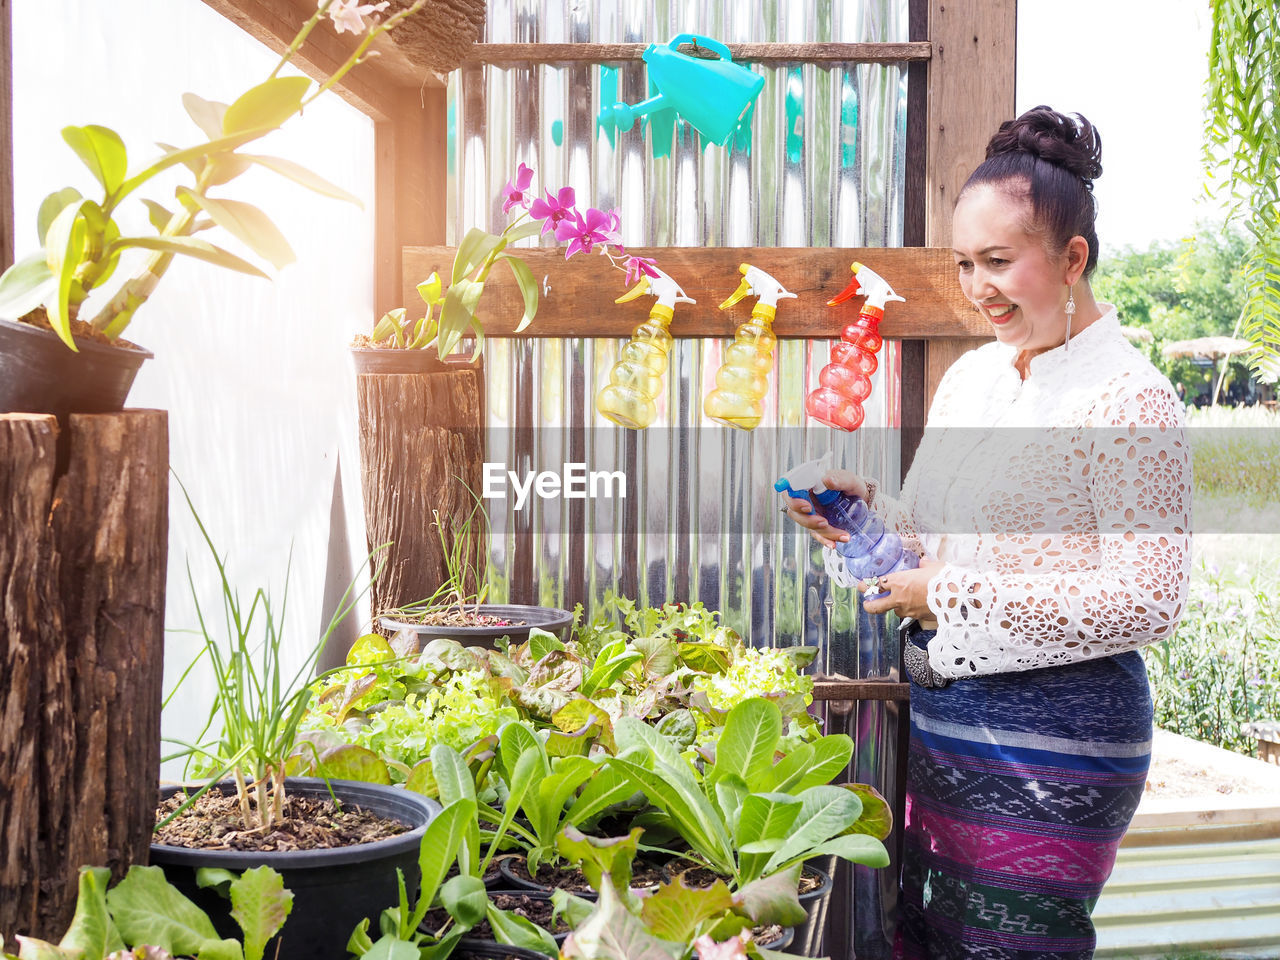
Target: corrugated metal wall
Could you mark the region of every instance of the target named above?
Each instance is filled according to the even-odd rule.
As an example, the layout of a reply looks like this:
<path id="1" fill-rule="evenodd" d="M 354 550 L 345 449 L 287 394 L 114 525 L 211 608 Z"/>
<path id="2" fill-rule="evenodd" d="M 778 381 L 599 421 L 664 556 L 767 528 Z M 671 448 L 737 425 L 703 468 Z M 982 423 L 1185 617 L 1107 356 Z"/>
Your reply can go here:
<path id="1" fill-rule="evenodd" d="M 723 341 L 679 340 L 655 425 L 640 433 L 616 428 L 595 413 L 593 404 L 622 340 L 491 340 L 487 350 L 491 459 L 517 469 L 558 469 L 570 453 L 594 470 L 623 467 L 632 486 L 625 501 L 587 500 L 581 517 L 570 516 L 576 504 L 535 498 L 522 510 L 494 511 L 494 562 L 508 594 L 554 601 L 597 599 L 613 587 L 646 602 L 694 598 L 719 609 L 754 642 L 814 642 L 822 638 L 824 610 L 805 603 L 810 587 L 824 587 L 806 550 L 779 517 L 771 482 L 789 465 L 834 447 L 836 459 L 895 485 L 899 451 L 880 427 L 891 426 L 897 405 L 897 354 L 888 344 L 864 429 L 848 437 L 804 421 L 802 399 L 827 358 L 827 342 L 780 343 L 764 423 L 748 434 L 704 420 L 700 404 L 720 363 Z M 892 246 L 901 244 L 905 122 L 905 71 L 893 65 L 754 67 L 767 78 L 756 108 L 751 154 L 701 146 L 696 133 L 678 139 L 671 157 L 655 159 L 638 128 L 619 134 L 616 150 L 596 128 L 599 66 L 565 64 L 504 68 L 470 66 L 452 75 L 451 243 L 471 224 L 502 228 L 501 188 L 521 161 L 536 169 L 535 187 L 574 186 L 581 204 L 620 209 L 625 243 L 648 246 Z M 746 2 L 731 4 L 528 2 L 492 1 L 486 39 L 492 42 L 644 41 L 692 31 L 727 41 L 905 40 L 905 2 L 857 3 Z M 633 62 L 621 70 L 622 97 L 635 103 L 646 95 L 644 65 Z M 565 534 L 584 529 L 597 547 L 574 558 L 564 547 Z M 532 568 L 511 570 L 520 537 L 533 537 Z M 650 300 L 617 307 L 640 323 Z M 850 314 L 832 310 L 833 337 Z M 724 277 L 725 297 L 737 286 L 737 274 Z M 851 673 L 852 664 L 831 662 L 831 669 Z M 703 303 L 678 311 L 715 309 Z M 745 320 L 745 304 L 732 315 Z"/>
<path id="2" fill-rule="evenodd" d="M 575 461 L 594 471 L 622 470 L 629 482 L 626 499 L 530 499 L 522 510 L 490 508 L 495 598 L 556 604 L 593 603 L 612 589 L 645 604 L 700 599 L 756 645 L 820 644 L 819 671 L 859 678 L 887 678 L 897 662 L 897 648 L 881 621 L 860 616 L 848 592 L 831 588 L 811 541 L 780 515 L 772 483 L 788 467 L 832 449 L 836 462 L 879 478 L 890 492 L 898 486 L 897 420 L 900 363 L 896 344 L 886 344 L 863 429 L 849 436 L 806 421 L 802 401 L 828 358 L 828 342 L 780 342 L 763 423 L 749 434 L 704 419 L 701 401 L 713 384 L 724 341 L 694 339 L 676 341 L 656 424 L 642 431 L 622 430 L 595 414 L 594 399 L 624 341 L 584 338 L 493 340 L 486 345 L 489 459 L 521 475 Z M 574 186 L 580 204 L 620 210 L 624 243 L 640 246 L 897 246 L 902 242 L 907 76 L 904 66 L 796 64 L 752 66 L 766 78 L 756 106 L 750 152 L 701 147 L 696 133 L 678 137 L 670 158 L 655 158 L 638 126 L 611 144 L 596 128 L 600 71 L 597 65 L 466 66 L 450 78 L 450 244 L 472 225 L 502 229 L 501 189 L 521 161 L 535 169 L 535 189 Z M 905 41 L 907 37 L 906 1 L 743 0 L 727 3 L 490 0 L 488 42 L 664 42 L 682 31 L 728 42 Z M 853 734 L 858 745 L 852 775 L 892 795 L 896 757 L 893 712 L 880 703 L 862 703 L 829 715 L 827 730 Z M 895 886 L 891 871 L 859 871 L 841 910 L 859 918 L 848 944 L 828 944 L 833 956 L 856 943 L 859 957 L 884 956 L 888 941 L 886 910 Z M 644 64 L 621 66 L 620 99 L 636 103 L 647 96 Z M 618 306 L 641 323 L 651 300 Z M 852 314 L 832 310 L 832 337 Z M 740 280 L 736 273 L 722 278 L 726 298 Z M 732 315 L 743 321 L 750 309 L 743 304 Z"/>

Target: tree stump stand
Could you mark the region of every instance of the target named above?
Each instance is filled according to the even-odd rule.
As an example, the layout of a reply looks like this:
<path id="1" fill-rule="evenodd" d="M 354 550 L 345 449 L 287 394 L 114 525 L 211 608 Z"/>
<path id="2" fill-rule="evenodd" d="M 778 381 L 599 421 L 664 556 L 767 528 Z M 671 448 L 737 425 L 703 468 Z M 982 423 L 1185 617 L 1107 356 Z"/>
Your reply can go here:
<path id="1" fill-rule="evenodd" d="M 416 373 L 362 373 L 357 376 L 362 493 L 369 550 L 392 544 L 376 561 L 384 567 L 370 590 L 374 619 L 381 612 L 430 597 L 446 577 L 445 554 L 433 513 L 460 523 L 477 506 L 470 490 L 479 496 L 484 451 L 482 370 L 467 368 Z M 472 560 L 482 572 L 486 556 L 486 523 L 477 515 L 470 546 Z"/>
<path id="2" fill-rule="evenodd" d="M 168 523 L 168 436 L 166 412 L 141 410 L 69 417 L 70 460 L 65 474 L 56 475 L 57 420 L 48 415 L 0 414 L 0 608 L 0 840 L 0 939 L 21 933 L 57 942 L 73 917 L 80 865 L 106 865 L 118 879 L 132 863 L 146 863 L 154 820 L 159 762 Z"/>

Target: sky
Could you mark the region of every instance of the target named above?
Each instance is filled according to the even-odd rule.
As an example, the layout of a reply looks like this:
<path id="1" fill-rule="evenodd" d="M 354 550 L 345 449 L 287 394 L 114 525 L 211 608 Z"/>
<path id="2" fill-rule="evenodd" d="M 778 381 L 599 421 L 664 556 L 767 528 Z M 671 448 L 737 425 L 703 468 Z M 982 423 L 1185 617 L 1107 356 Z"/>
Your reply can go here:
<path id="1" fill-rule="evenodd" d="M 1221 219 L 1221 206 L 1202 199 L 1205 183 L 1201 162 L 1203 104 L 1210 30 L 1209 4 L 1203 0 L 1075 0 L 1070 5 L 1053 0 L 1019 0 L 1015 103 L 1018 112 L 1042 103 L 1066 112 L 1084 114 L 1098 129 L 1102 138 L 1103 176 L 1094 184 L 1099 206 L 1098 231 L 1102 251 L 1188 237 L 1198 219 Z"/>

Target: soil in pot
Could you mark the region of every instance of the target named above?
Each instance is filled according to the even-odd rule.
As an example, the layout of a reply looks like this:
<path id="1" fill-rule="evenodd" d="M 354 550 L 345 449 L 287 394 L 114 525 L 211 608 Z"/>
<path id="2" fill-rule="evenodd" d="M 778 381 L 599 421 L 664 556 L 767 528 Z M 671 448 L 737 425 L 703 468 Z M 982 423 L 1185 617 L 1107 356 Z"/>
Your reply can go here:
<path id="1" fill-rule="evenodd" d="M 682 879 L 686 886 L 694 889 L 712 886 L 717 879 L 726 880 L 709 868 L 701 867 L 692 867 L 683 871 L 665 868 L 662 875 L 666 880 Z M 819 890 L 829 879 L 807 864 L 802 872 L 797 893 L 803 898 L 807 894 Z"/>
<path id="2" fill-rule="evenodd" d="M 563 939 L 571 930 L 561 918 L 553 922 L 554 906 L 548 896 L 539 896 L 529 892 L 505 891 L 493 891 L 488 895 L 495 907 L 512 912 L 531 921 L 549 932 L 558 939 Z M 448 917 L 443 908 L 436 908 L 428 912 L 420 929 L 433 933 L 441 929 Z M 493 932 L 487 920 L 483 920 L 466 933 L 466 940 L 494 940 Z"/>
<path id="3" fill-rule="evenodd" d="M 286 794 L 283 819 L 274 822 L 270 830 L 244 828 L 237 796 L 209 791 L 199 797 L 189 809 L 157 830 L 152 842 L 167 846 L 214 850 L 273 851 L 325 849 L 374 842 L 403 833 L 410 828 L 398 820 L 381 816 L 360 807 L 344 806 L 340 811 L 330 799 Z M 186 801 L 187 793 L 179 792 L 164 799 L 156 809 L 157 823 Z M 256 810 L 256 804 L 251 799 L 251 808 Z"/>
<path id="4" fill-rule="evenodd" d="M 539 864 L 536 878 L 530 876 L 525 858 L 521 855 L 515 855 L 502 860 L 502 874 L 515 885 L 530 889 L 551 890 L 562 889 L 587 899 L 596 899 L 596 893 L 579 868 L 567 866 L 553 867 L 545 863 Z M 632 864 L 632 876 L 630 886 L 634 889 L 651 889 L 661 883 L 664 875 L 664 869 L 660 864 L 638 857 Z"/>

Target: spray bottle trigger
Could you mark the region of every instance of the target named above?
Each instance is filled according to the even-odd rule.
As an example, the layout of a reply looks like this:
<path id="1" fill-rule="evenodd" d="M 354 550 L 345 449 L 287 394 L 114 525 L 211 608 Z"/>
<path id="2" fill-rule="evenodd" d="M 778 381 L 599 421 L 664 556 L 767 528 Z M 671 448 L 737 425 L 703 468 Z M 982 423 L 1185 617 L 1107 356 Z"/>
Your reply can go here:
<path id="1" fill-rule="evenodd" d="M 835 306 L 848 300 L 858 293 L 861 289 L 856 274 L 847 287 L 834 297 L 827 301 L 827 306 Z"/>
<path id="2" fill-rule="evenodd" d="M 749 280 L 744 278 L 740 283 L 736 290 L 723 302 L 719 305 L 719 309 L 724 310 L 740 301 L 751 292 L 751 285 Z"/>
<path id="3" fill-rule="evenodd" d="M 635 284 L 625 293 L 621 296 L 615 299 L 615 303 L 620 304 L 626 302 L 632 301 L 649 292 L 650 284 L 650 278 L 646 275 L 642 274 L 639 281 Z"/>

